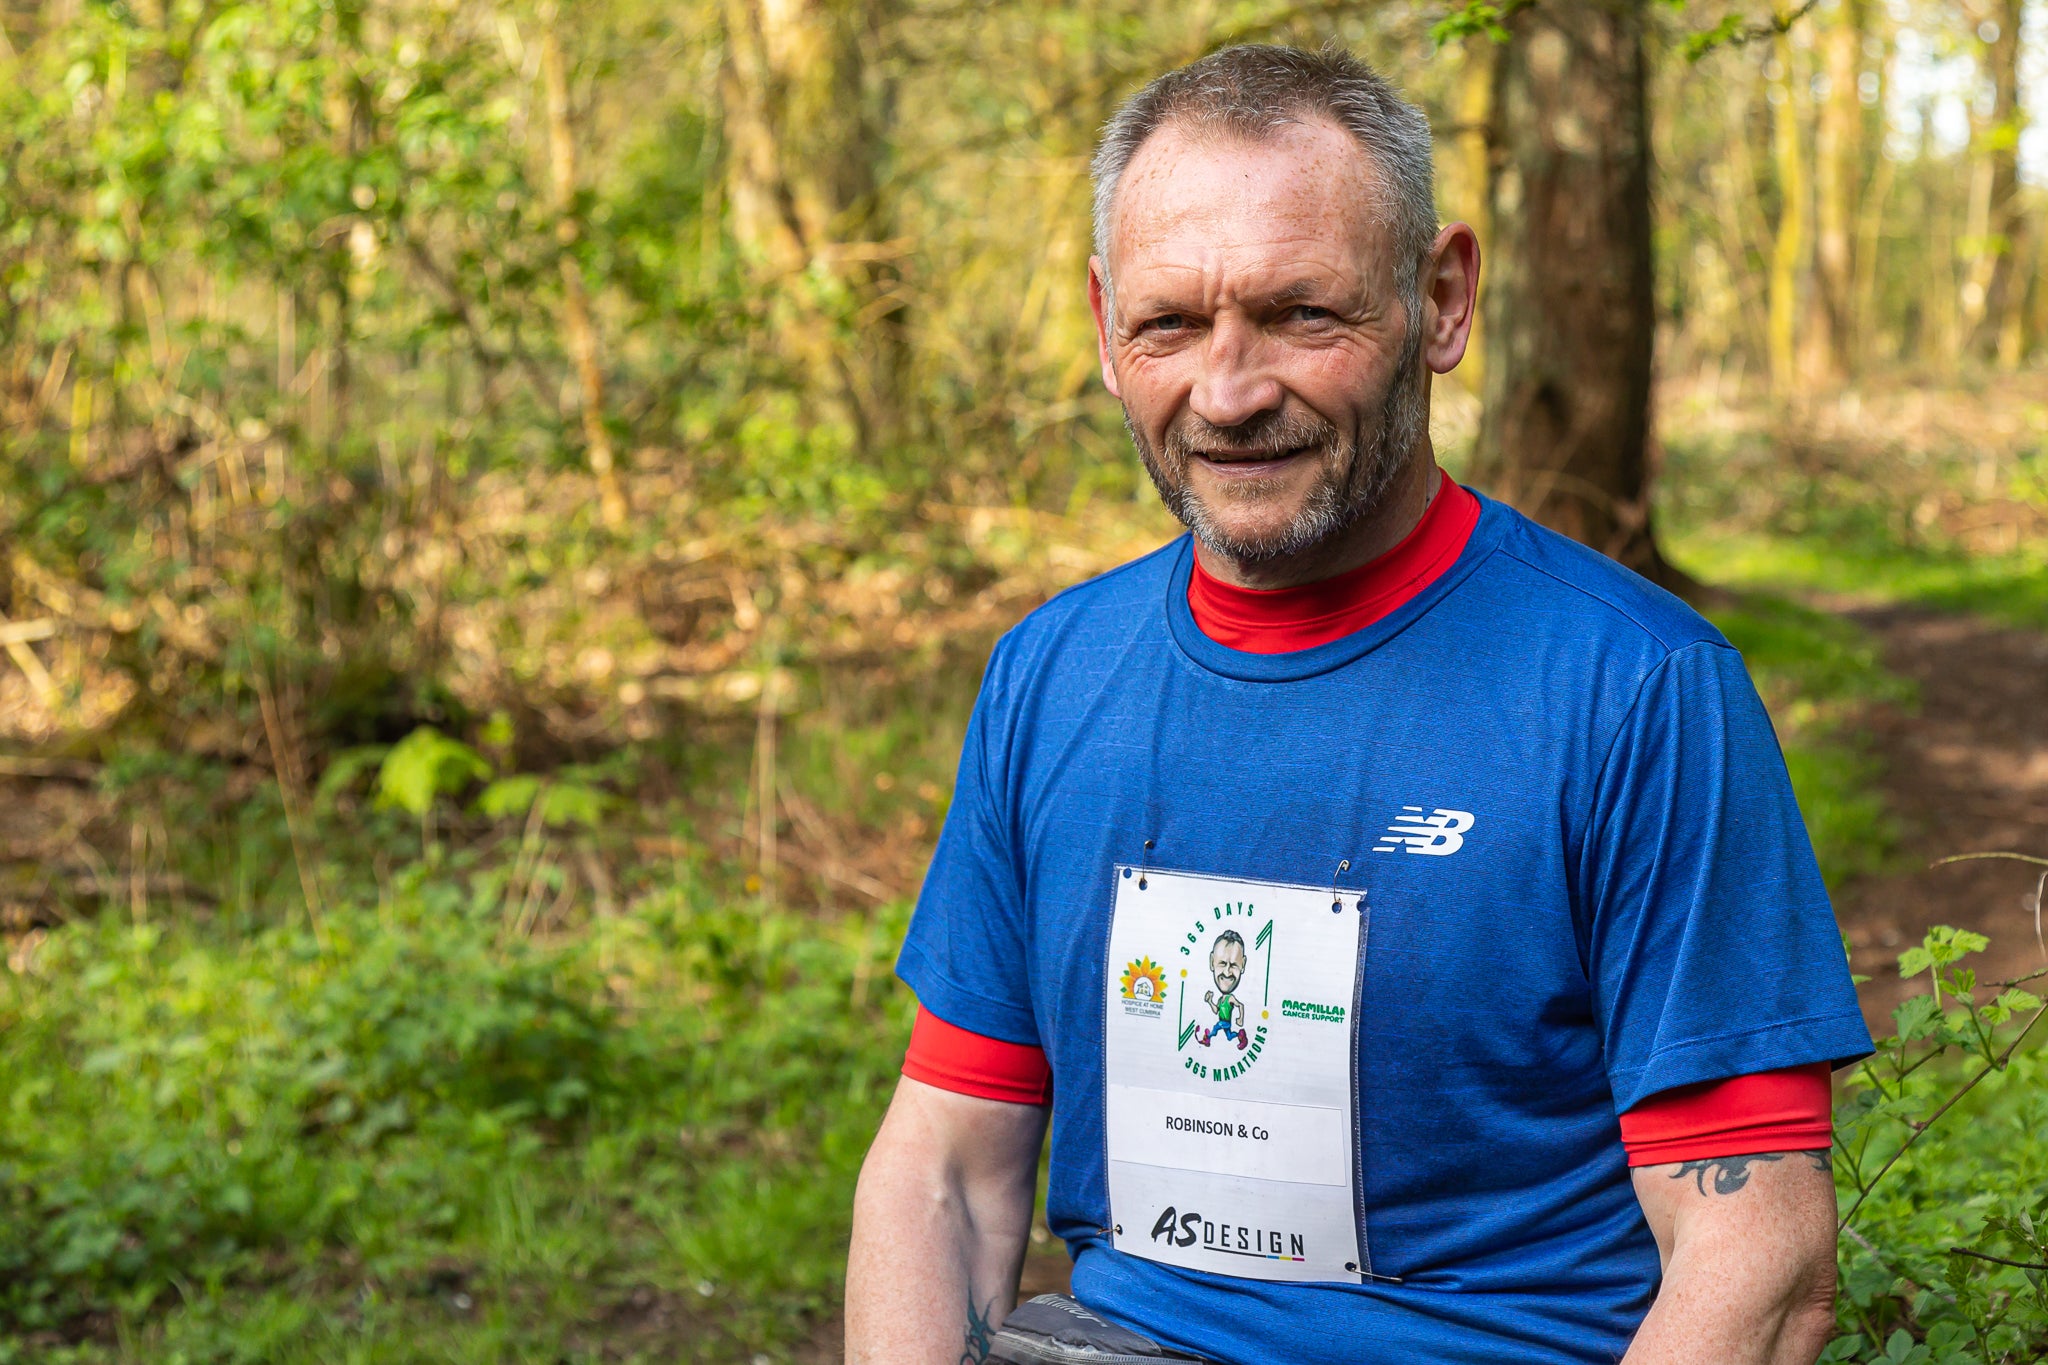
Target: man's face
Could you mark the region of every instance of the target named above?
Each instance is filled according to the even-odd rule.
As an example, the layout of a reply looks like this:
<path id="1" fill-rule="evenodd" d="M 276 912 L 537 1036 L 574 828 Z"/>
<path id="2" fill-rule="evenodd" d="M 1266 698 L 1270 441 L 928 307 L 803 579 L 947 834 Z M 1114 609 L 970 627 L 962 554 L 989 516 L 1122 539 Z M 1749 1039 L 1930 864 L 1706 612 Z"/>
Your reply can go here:
<path id="1" fill-rule="evenodd" d="M 1100 334 L 1105 380 L 1122 401 L 1135 444 L 1167 505 L 1211 550 L 1242 562 L 1268 561 L 1316 546 L 1370 509 L 1417 446 L 1428 421 L 1419 318 L 1411 323 L 1398 296 L 1387 234 L 1376 218 L 1382 200 L 1374 163 L 1349 134 L 1326 122 L 1289 126 L 1257 144 L 1165 127 L 1139 148 L 1119 186 L 1110 259 L 1115 305 Z"/>
<path id="2" fill-rule="evenodd" d="M 1224 942 L 1216 945 L 1212 950 L 1210 961 L 1213 977 L 1219 990 L 1226 994 L 1233 991 L 1242 978 L 1246 962 L 1246 954 L 1242 943 Z"/>

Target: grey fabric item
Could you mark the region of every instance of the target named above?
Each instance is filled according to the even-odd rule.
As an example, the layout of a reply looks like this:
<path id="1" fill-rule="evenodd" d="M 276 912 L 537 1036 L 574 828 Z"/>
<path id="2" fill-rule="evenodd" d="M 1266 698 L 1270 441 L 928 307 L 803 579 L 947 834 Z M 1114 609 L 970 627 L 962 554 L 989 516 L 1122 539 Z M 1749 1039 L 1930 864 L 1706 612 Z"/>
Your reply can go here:
<path id="1" fill-rule="evenodd" d="M 1196 1361 L 1200 1358 L 1171 1351 L 1144 1337 L 1103 1320 L 1070 1297 L 1046 1293 L 1018 1306 L 1005 1320 L 995 1335 L 988 1360 L 1016 1365 L 1149 1365 L 1163 1361 Z"/>

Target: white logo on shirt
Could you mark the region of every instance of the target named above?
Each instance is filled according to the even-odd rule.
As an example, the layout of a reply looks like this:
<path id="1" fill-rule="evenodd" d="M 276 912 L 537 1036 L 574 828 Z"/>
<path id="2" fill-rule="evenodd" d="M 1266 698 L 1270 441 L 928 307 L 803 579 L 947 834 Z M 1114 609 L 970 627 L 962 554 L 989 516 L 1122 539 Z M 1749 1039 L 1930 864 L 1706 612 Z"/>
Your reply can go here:
<path id="1" fill-rule="evenodd" d="M 1403 811 L 1374 848 L 1373 852 L 1395 852 L 1404 849 L 1409 853 L 1447 857 L 1462 847 L 1464 834 L 1472 829 L 1476 817 L 1470 812 L 1438 808 L 1426 816 L 1418 806 L 1403 806 Z"/>

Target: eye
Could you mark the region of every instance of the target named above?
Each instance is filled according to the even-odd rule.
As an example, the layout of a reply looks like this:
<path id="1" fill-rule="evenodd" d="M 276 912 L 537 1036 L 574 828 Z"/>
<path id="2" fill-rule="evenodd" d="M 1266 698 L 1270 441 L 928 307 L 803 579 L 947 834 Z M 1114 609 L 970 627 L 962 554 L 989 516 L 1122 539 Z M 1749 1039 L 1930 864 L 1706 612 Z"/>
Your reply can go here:
<path id="1" fill-rule="evenodd" d="M 1141 332 L 1154 331 L 1176 331 L 1184 329 L 1188 322 L 1183 314 L 1169 313 L 1151 319 L 1142 324 L 1139 329 Z"/>
<path id="2" fill-rule="evenodd" d="M 1317 322 L 1331 319 L 1334 315 L 1327 309 L 1317 305 L 1295 305 L 1290 311 L 1291 318 L 1296 321 Z"/>

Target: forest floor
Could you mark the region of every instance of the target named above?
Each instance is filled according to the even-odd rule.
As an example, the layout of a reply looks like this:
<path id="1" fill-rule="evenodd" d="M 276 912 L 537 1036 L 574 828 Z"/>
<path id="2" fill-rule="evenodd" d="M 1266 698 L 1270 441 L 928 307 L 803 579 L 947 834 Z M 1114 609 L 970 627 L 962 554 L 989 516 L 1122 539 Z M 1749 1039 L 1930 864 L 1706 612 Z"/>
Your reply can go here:
<path id="1" fill-rule="evenodd" d="M 1918 706 L 1880 705 L 1866 719 L 1887 807 L 1899 824 L 1893 867 L 1849 878 L 1835 893 L 1837 915 L 1851 942 L 1853 968 L 1871 978 L 1861 990 L 1874 1030 L 1914 987 L 1889 970 L 1898 953 L 1936 922 L 1981 932 L 1992 942 L 1978 970 L 1987 978 L 2011 978 L 2048 965 L 2040 936 L 2039 869 L 2000 859 L 1941 864 L 1936 860 L 1962 853 L 2006 850 L 2048 857 L 2048 635 L 1916 607 L 1854 607 L 1842 613 L 1876 638 L 1885 668 L 1917 685 Z"/>

